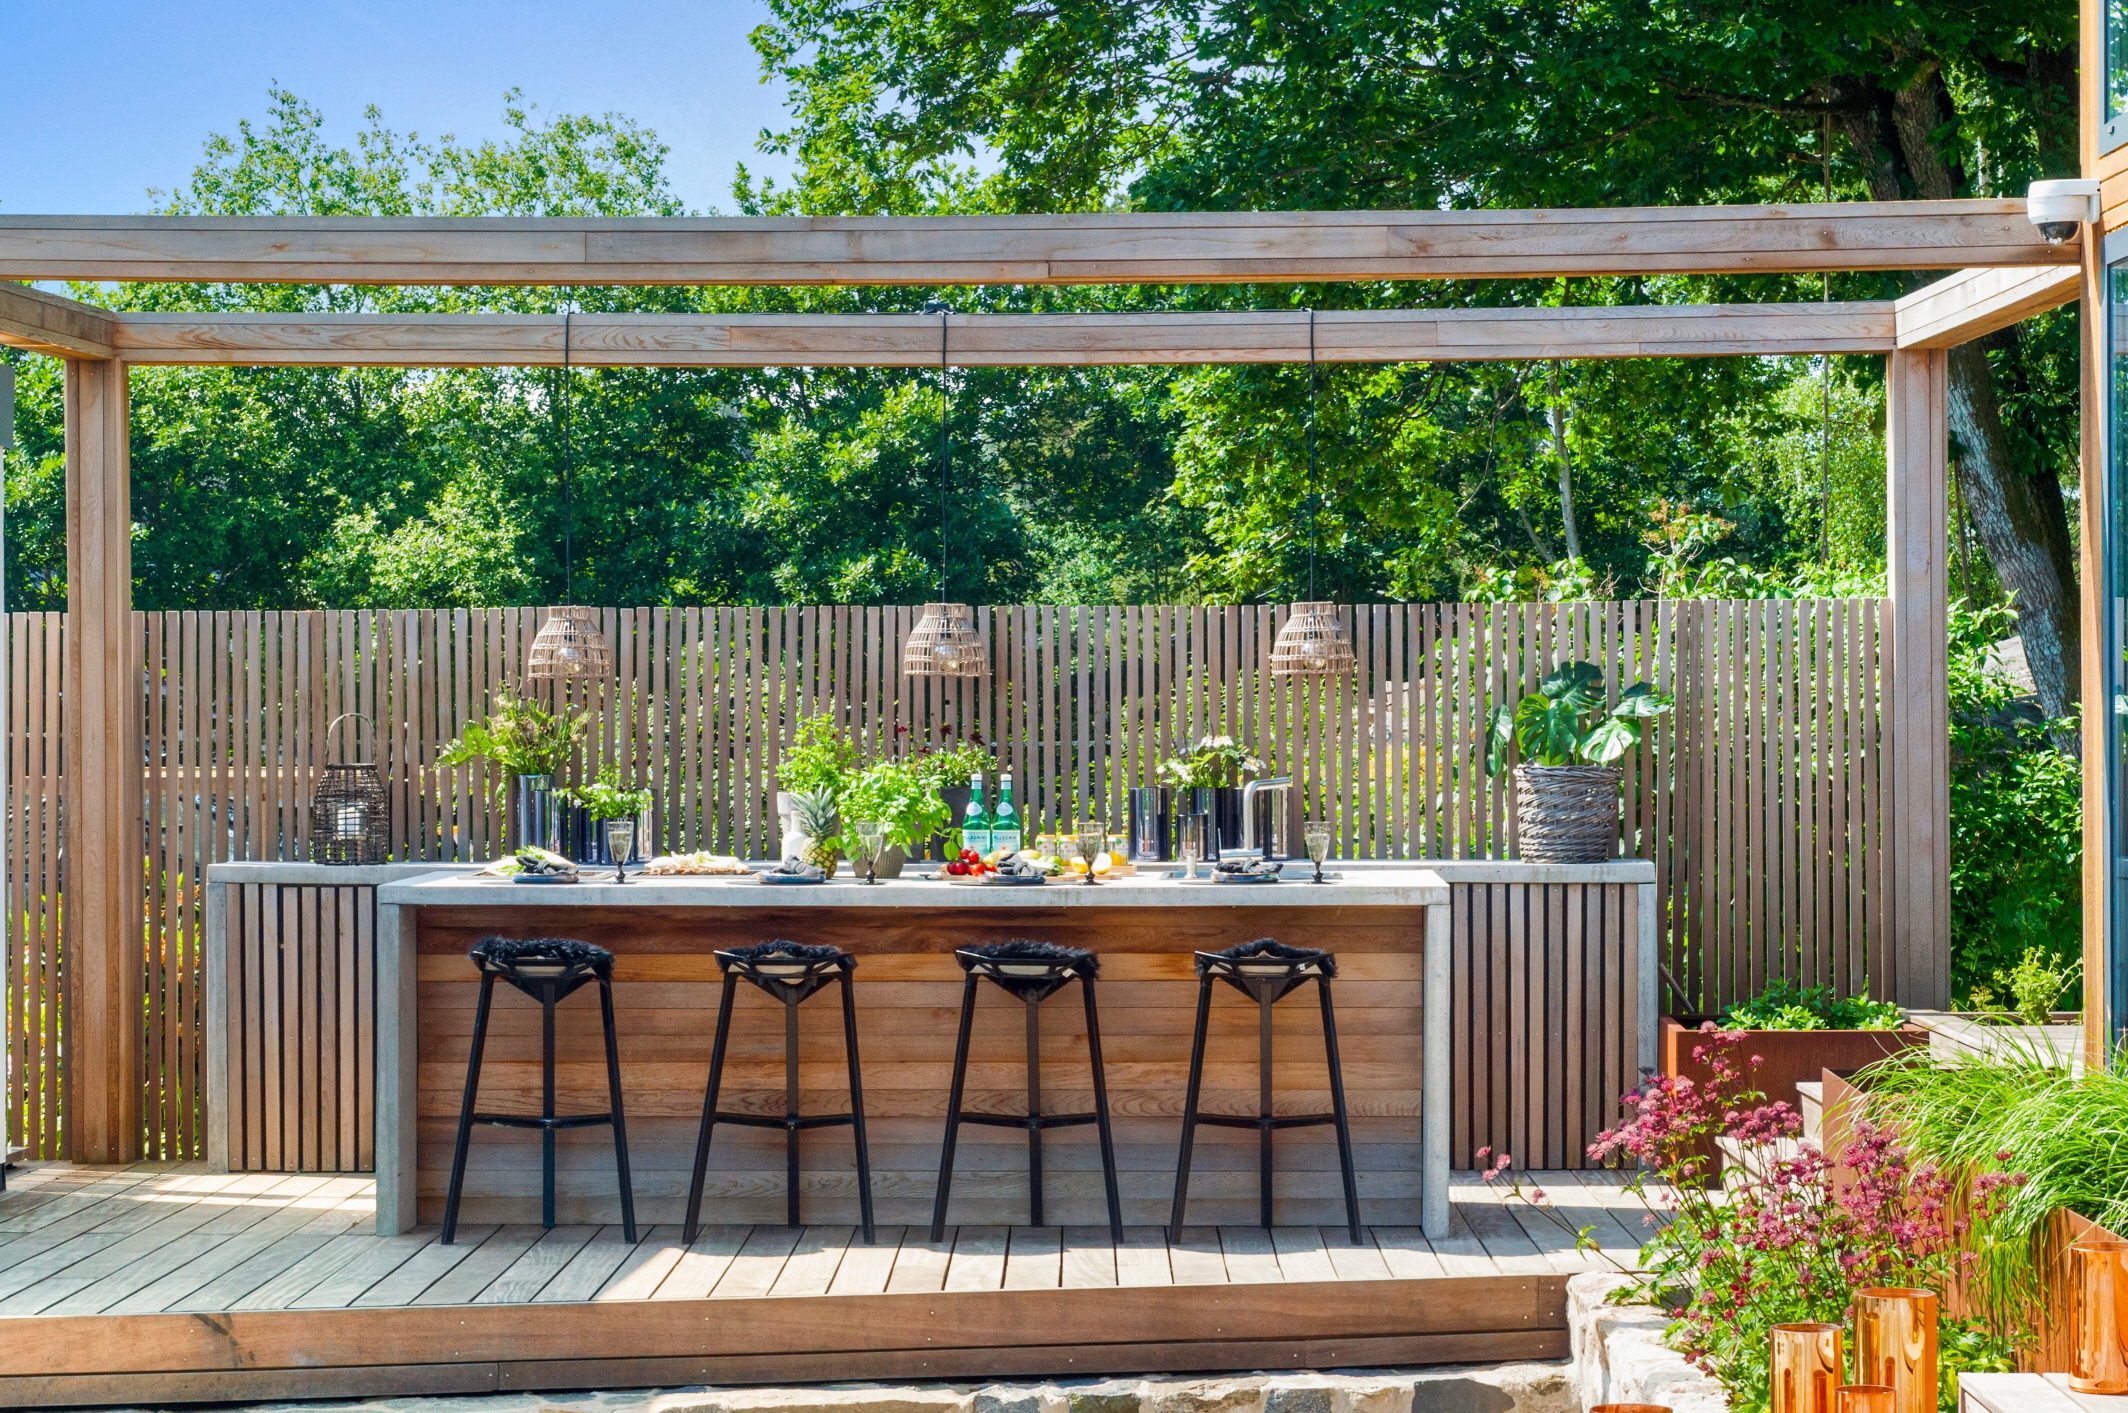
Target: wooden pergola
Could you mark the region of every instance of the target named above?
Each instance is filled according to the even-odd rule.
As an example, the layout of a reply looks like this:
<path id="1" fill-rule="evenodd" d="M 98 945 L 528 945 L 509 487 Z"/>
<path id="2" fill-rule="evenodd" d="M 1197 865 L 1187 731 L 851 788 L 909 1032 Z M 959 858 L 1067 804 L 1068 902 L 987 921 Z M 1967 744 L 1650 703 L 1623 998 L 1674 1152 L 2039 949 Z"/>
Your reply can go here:
<path id="1" fill-rule="evenodd" d="M 1948 1004 L 1946 349 L 2081 296 L 2081 248 L 2044 244 L 2016 200 L 1593 210 L 743 219 L 428 219 L 0 216 L 0 279 L 438 285 L 1167 284 L 1939 269 L 1957 272 L 1898 302 L 1322 312 L 1313 317 L 1318 357 L 1352 362 L 1886 354 L 1891 680 L 1884 693 L 1892 788 L 1884 824 L 1894 863 L 1886 909 L 1903 1005 Z M 0 342 L 64 359 L 69 614 L 66 678 L 69 1011 L 74 1159 L 101 1163 L 138 1157 L 141 986 L 135 880 L 142 827 L 131 594 L 127 371 L 132 365 L 515 366 L 938 366 L 940 315 L 453 315 L 121 313 L 0 283 Z M 958 366 L 1298 362 L 1309 354 L 1309 316 L 1286 312 L 943 316 L 947 363 Z"/>

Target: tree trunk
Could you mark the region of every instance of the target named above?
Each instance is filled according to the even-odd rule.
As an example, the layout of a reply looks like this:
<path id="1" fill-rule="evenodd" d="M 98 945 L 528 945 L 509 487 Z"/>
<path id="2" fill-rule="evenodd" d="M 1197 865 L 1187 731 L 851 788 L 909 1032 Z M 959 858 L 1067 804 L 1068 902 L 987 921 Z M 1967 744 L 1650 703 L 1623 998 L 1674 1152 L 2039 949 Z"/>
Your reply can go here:
<path id="1" fill-rule="evenodd" d="M 1573 499 L 1571 463 L 1566 440 L 1566 414 L 1559 397 L 1556 369 L 1551 384 L 1551 399 L 1548 411 L 1551 435 L 1558 462 L 1558 482 L 1561 502 L 1566 559 L 1580 561 L 1581 553 Z"/>

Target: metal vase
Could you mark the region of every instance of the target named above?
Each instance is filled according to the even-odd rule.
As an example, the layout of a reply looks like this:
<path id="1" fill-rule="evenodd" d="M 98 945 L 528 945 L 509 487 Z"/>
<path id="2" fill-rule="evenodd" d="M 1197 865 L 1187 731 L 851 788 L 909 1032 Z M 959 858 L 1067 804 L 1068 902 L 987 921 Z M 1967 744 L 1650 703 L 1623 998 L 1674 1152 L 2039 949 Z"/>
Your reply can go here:
<path id="1" fill-rule="evenodd" d="M 1935 1413 L 1938 1403 L 1938 1301 L 1935 1293 L 1926 1289 L 1866 1288 L 1855 1293 L 1853 1304 L 1856 1384 L 1866 1386 L 1887 1386 L 1895 1391 L 1894 1407 L 1882 1413 Z"/>
<path id="2" fill-rule="evenodd" d="M 1127 793 L 1129 858 L 1133 863 L 1169 861 L 1175 857 L 1172 811 L 1173 791 L 1166 787 L 1132 787 Z"/>
<path id="3" fill-rule="evenodd" d="M 1247 836 L 1243 805 L 1243 788 L 1235 787 L 1194 787 L 1183 791 L 1185 813 L 1204 813 L 1211 817 L 1213 838 L 1210 844 L 1208 861 L 1215 861 L 1226 853 L 1252 847 Z"/>
<path id="4" fill-rule="evenodd" d="M 1834 1392 L 1842 1383 L 1842 1331 L 1840 1325 L 1825 1323 L 1776 1324 L 1770 1333 L 1771 1387 L 1770 1413 L 1836 1413 Z"/>
<path id="5" fill-rule="evenodd" d="M 2128 1242 L 2113 1240 L 2087 1240 L 2073 1243 L 2069 1250 L 2076 1301 L 2076 1340 L 2068 1384 L 2071 1392 L 2108 1395 L 2128 1394 Z"/>
<path id="6" fill-rule="evenodd" d="M 512 779 L 511 831 L 515 848 L 538 847 L 559 852 L 560 813 L 552 776 L 544 774 L 523 774 Z"/>

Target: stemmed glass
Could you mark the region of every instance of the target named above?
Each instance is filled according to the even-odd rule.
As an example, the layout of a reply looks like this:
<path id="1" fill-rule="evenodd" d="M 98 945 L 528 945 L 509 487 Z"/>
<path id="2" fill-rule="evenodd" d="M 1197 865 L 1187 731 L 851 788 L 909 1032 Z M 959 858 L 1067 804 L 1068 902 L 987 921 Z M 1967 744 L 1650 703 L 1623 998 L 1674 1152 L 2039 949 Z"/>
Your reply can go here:
<path id="1" fill-rule="evenodd" d="M 884 848 L 884 824 L 878 821 L 860 821 L 855 825 L 860 847 L 864 855 L 865 871 L 864 884 L 875 885 L 880 881 L 876 878 L 876 862 Z"/>
<path id="2" fill-rule="evenodd" d="M 1197 863 L 1204 857 L 1210 817 L 1203 813 L 1185 814 L 1179 822 L 1178 839 L 1178 851 L 1184 864 L 1184 878 L 1191 880 L 1197 879 Z"/>
<path id="3" fill-rule="evenodd" d="M 1327 820 L 1310 820 L 1305 822 L 1303 830 L 1304 845 L 1308 856 L 1314 863 L 1314 874 L 1310 882 L 1318 884 L 1327 882 L 1322 870 L 1323 861 L 1329 856 L 1332 839 L 1332 828 Z"/>
<path id="4" fill-rule="evenodd" d="M 616 868 L 615 883 L 626 883 L 625 863 L 633 850 L 637 821 L 633 818 L 615 818 L 604 822 L 606 848 Z"/>
<path id="5" fill-rule="evenodd" d="M 1075 841 L 1078 855 L 1086 865 L 1086 883 L 1090 886 L 1097 882 L 1092 864 L 1106 850 L 1108 837 L 1105 826 L 1098 820 L 1081 821 L 1075 828 Z"/>

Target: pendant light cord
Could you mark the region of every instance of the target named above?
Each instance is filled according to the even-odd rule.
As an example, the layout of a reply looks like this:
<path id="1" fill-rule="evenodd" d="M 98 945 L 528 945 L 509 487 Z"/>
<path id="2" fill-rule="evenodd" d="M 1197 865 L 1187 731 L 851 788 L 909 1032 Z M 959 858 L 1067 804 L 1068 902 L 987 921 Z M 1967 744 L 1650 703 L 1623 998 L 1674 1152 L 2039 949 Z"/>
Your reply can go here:
<path id="1" fill-rule="evenodd" d="M 558 406 L 561 434 L 561 486 L 565 571 L 565 602 L 574 603 L 573 582 L 573 509 L 571 499 L 571 407 L 568 393 L 571 364 L 571 325 L 573 311 L 565 307 L 563 362 L 558 379 Z"/>
<path id="2" fill-rule="evenodd" d="M 940 563 L 939 598 L 941 603 L 949 602 L 948 587 L 948 518 L 950 506 L 950 384 L 948 378 L 948 306 L 942 301 L 933 300 L 925 303 L 924 312 L 938 314 L 940 318 L 940 378 L 941 400 L 940 445 Z"/>
<path id="3" fill-rule="evenodd" d="M 1308 307 L 1309 400 L 1306 424 L 1306 443 L 1310 546 L 1308 599 L 1312 602 L 1316 597 L 1316 582 L 1320 500 L 1317 491 L 1316 436 L 1317 379 L 1316 322 L 1314 307 Z"/>

